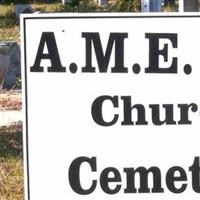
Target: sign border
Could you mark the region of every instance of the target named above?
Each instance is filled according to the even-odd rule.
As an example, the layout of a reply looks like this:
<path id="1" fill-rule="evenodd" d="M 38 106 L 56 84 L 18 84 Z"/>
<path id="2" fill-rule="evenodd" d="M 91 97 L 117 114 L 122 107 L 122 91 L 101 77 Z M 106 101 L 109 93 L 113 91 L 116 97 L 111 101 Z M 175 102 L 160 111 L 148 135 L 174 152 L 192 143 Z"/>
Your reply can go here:
<path id="1" fill-rule="evenodd" d="M 23 147 L 24 169 L 24 186 L 25 200 L 30 200 L 31 189 L 30 186 L 30 179 L 29 156 L 29 138 L 28 131 L 29 133 L 28 114 L 28 96 L 27 67 L 27 52 L 26 45 L 27 47 L 26 32 L 26 23 L 28 20 L 32 20 L 55 19 L 109 19 L 113 18 L 117 19 L 144 18 L 200 18 L 200 14 L 196 13 L 189 12 L 187 13 L 147 13 L 139 13 L 135 14 L 131 13 L 71 13 L 43 14 L 36 15 L 30 14 L 23 14 L 20 16 L 21 32 L 22 52 L 23 52 L 21 60 L 22 62 L 22 71 L 23 83 L 22 87 L 23 93 L 23 120 L 24 118 L 23 127 Z"/>

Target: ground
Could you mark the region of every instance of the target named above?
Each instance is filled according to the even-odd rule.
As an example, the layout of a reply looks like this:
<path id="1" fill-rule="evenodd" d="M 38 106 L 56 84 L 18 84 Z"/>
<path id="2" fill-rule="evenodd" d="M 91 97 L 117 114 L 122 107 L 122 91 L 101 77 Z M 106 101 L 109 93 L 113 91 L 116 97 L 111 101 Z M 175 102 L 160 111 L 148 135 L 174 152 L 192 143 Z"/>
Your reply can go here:
<path id="1" fill-rule="evenodd" d="M 23 175 L 23 159 L 22 136 L 22 122 L 11 123 L 11 124 L 7 126 L 0 126 L 0 200 L 24 200 Z M 21 96 L 21 92 L 17 91 L 0 91 L 0 114 L 2 110 L 3 111 L 17 110 L 21 110 L 22 105 Z"/>
<path id="2" fill-rule="evenodd" d="M 21 91 L 16 91 L 12 90 L 14 91 L 0 91 L 0 111 L 5 110 L 21 110 L 22 108 L 22 102 Z"/>

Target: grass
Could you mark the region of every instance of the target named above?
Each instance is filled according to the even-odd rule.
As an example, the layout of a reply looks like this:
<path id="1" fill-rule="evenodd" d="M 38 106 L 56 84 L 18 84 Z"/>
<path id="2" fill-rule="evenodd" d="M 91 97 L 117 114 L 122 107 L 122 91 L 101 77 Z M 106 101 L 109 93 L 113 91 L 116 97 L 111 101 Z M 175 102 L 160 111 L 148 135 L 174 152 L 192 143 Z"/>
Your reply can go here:
<path id="1" fill-rule="evenodd" d="M 72 11 L 86 12 L 91 11 L 89 12 L 100 11 L 112 11 L 118 12 L 128 10 L 122 6 L 122 8 L 120 8 L 121 3 L 119 2 L 123 2 L 121 0 L 117 0 L 115 5 L 113 6 L 109 5 L 102 8 L 97 6 L 92 0 L 82 0 L 79 5 L 74 7 L 70 5 L 63 6 L 61 3 L 52 3 L 48 4 L 40 3 L 35 3 L 31 4 L 32 7 L 34 11 L 38 11 L 46 13 L 63 12 L 74 12 Z M 0 5 L 0 41 L 6 41 L 10 40 L 20 42 L 19 39 L 19 27 L 16 23 L 16 19 L 14 13 L 14 4 L 9 4 L 11 5 Z M 176 1 L 176 5 L 175 7 L 167 6 L 164 8 L 164 12 L 168 12 L 173 11 L 177 12 L 178 10 L 178 1 Z M 124 1 L 125 3 L 125 7 L 127 7 L 126 2 L 130 2 L 128 1 Z M 112 0 L 108 0 L 108 2 L 112 2 Z"/>
<path id="2" fill-rule="evenodd" d="M 19 26 L 15 25 L 11 27 L 0 27 L 0 41 L 15 41 L 19 43 L 20 41 L 20 33 Z"/>
<path id="3" fill-rule="evenodd" d="M 0 42 L 1 40 L 5 41 L 12 40 L 20 42 L 19 41 L 19 26 L 16 25 L 16 23 L 14 13 L 14 5 L 0 5 Z"/>
<path id="4" fill-rule="evenodd" d="M 8 41 L 10 40 L 20 42 L 19 35 L 19 25 L 16 24 L 16 19 L 14 13 L 14 4 L 10 4 L 12 5 L 0 5 L 0 41 Z M 51 4 L 32 4 L 32 7 L 34 11 L 38 11 L 47 13 L 54 12 L 59 12 L 61 9 L 61 4 L 59 3 L 53 3 Z"/>
<path id="5" fill-rule="evenodd" d="M 8 15 L 9 13 L 13 13 L 14 11 L 14 5 L 12 4 L 10 5 L 0 5 L 0 16 L 2 17 L 3 16 L 4 17 Z"/>
<path id="6" fill-rule="evenodd" d="M 44 4 L 40 3 L 42 4 L 32 4 L 32 7 L 35 12 L 36 10 L 39 11 L 47 13 L 59 12 L 62 11 L 62 5 L 59 3 Z"/>
<path id="7" fill-rule="evenodd" d="M 19 43 L 20 43 L 19 30 L 19 25 L 16 24 L 16 19 L 14 13 L 14 4 L 10 4 L 12 5 L 0 5 L 0 41 L 10 41 L 8 40 L 16 41 Z M 73 9 L 68 6 L 65 6 L 65 7 L 60 3 L 52 3 L 50 4 L 38 3 L 36 4 L 31 4 L 33 11 L 38 11 L 42 13 L 51 13 L 69 11 L 73 11 Z M 82 10 L 89 10 L 93 9 L 94 11 L 95 7 L 87 3 L 92 0 L 85 0 L 82 2 L 86 2 L 84 4 L 80 4 L 79 9 Z"/>
<path id="8" fill-rule="evenodd" d="M 53 3 L 49 4 L 41 3 L 35 3 L 31 4 L 31 5 L 34 11 L 38 10 L 46 12 L 55 12 L 60 10 L 61 6 L 61 4 L 59 3 Z M 4 17 L 6 16 L 14 13 L 14 4 L 9 4 L 11 5 L 0 5 L 0 17 L 4 16 Z"/>
<path id="9" fill-rule="evenodd" d="M 22 126 L 23 125 L 19 124 L 18 125 L 14 125 L 9 127 L 1 127 L 0 130 L 0 200 L 22 200 L 24 199 L 24 195 L 23 166 L 22 145 Z"/>
<path id="10" fill-rule="evenodd" d="M 23 200 L 24 198 L 23 191 L 24 193 L 23 184 L 23 163 L 21 157 L 18 157 L 14 158 L 10 158 L 0 161 L 0 199 L 3 200 Z"/>
<path id="11" fill-rule="evenodd" d="M 0 25 L 1 29 L 3 27 L 12 27 L 15 23 L 14 9 L 14 5 L 10 4 L 12 5 L 0 5 Z"/>

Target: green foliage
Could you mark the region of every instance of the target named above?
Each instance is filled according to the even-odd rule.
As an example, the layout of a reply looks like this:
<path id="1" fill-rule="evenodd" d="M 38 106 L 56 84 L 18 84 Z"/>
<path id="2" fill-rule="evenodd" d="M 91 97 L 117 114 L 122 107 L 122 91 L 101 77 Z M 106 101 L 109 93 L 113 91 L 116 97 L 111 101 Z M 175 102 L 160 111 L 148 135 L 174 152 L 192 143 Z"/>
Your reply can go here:
<path id="1" fill-rule="evenodd" d="M 95 12 L 97 8 L 97 6 L 94 2 L 93 0 L 72 0 L 68 2 L 65 2 L 67 3 L 63 6 L 62 11 L 65 12 Z"/>
<path id="2" fill-rule="evenodd" d="M 138 12 L 142 9 L 139 8 L 141 7 L 140 0 L 117 0 L 115 4 L 113 4 L 115 5 L 111 7 L 110 11 L 121 12 Z"/>
<path id="3" fill-rule="evenodd" d="M 0 5 L 0 41 L 4 41 L 13 40 L 18 41 L 19 39 L 19 28 L 20 27 L 16 26 L 16 19 L 14 13 L 14 5 L 12 4 L 8 5 Z"/>
<path id="4" fill-rule="evenodd" d="M 49 3 L 53 3 L 57 1 L 57 0 L 4 0 L 5 4 L 7 4 L 8 5 L 13 3 L 14 4 L 29 4 L 38 3 L 42 3 L 43 4 L 48 2 L 49 1 Z"/>
<path id="5" fill-rule="evenodd" d="M 36 4 L 32 4 L 32 7 L 34 11 L 40 11 L 45 13 L 49 13 L 60 12 L 63 10 L 63 5 L 59 3 L 53 3 L 49 4 L 41 3 L 37 4 L 36 2 Z"/>
<path id="6" fill-rule="evenodd" d="M 0 9 L 0 28 L 5 27 L 12 27 L 15 23 L 14 9 L 14 5 L 13 4 L 6 6 L 2 6 L 1 4 Z"/>
<path id="7" fill-rule="evenodd" d="M 3 131 L 3 126 L 2 128 L 1 126 L 0 141 L 0 161 L 5 158 L 10 158 L 22 155 L 22 134 L 19 129 L 19 125 L 15 125 L 9 127 L 5 127 Z M 7 130 L 10 129 L 9 131 Z"/>

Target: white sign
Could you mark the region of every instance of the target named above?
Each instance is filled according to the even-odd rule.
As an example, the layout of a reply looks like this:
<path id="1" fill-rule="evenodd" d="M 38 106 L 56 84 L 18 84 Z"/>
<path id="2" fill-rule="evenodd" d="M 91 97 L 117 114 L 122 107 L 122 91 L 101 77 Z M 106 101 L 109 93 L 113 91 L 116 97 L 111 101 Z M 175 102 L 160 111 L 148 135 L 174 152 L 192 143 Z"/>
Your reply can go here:
<path id="1" fill-rule="evenodd" d="M 161 200 L 200 200 L 200 165 L 199 161 L 200 153 L 200 93 L 198 89 L 200 82 L 200 31 L 199 27 L 200 15 L 150 15 L 114 14 L 106 13 L 101 14 L 24 15 L 21 19 L 22 29 L 22 36 L 24 107 L 24 147 L 26 200 L 95 200 L 110 199 L 123 200 L 142 199 Z"/>

